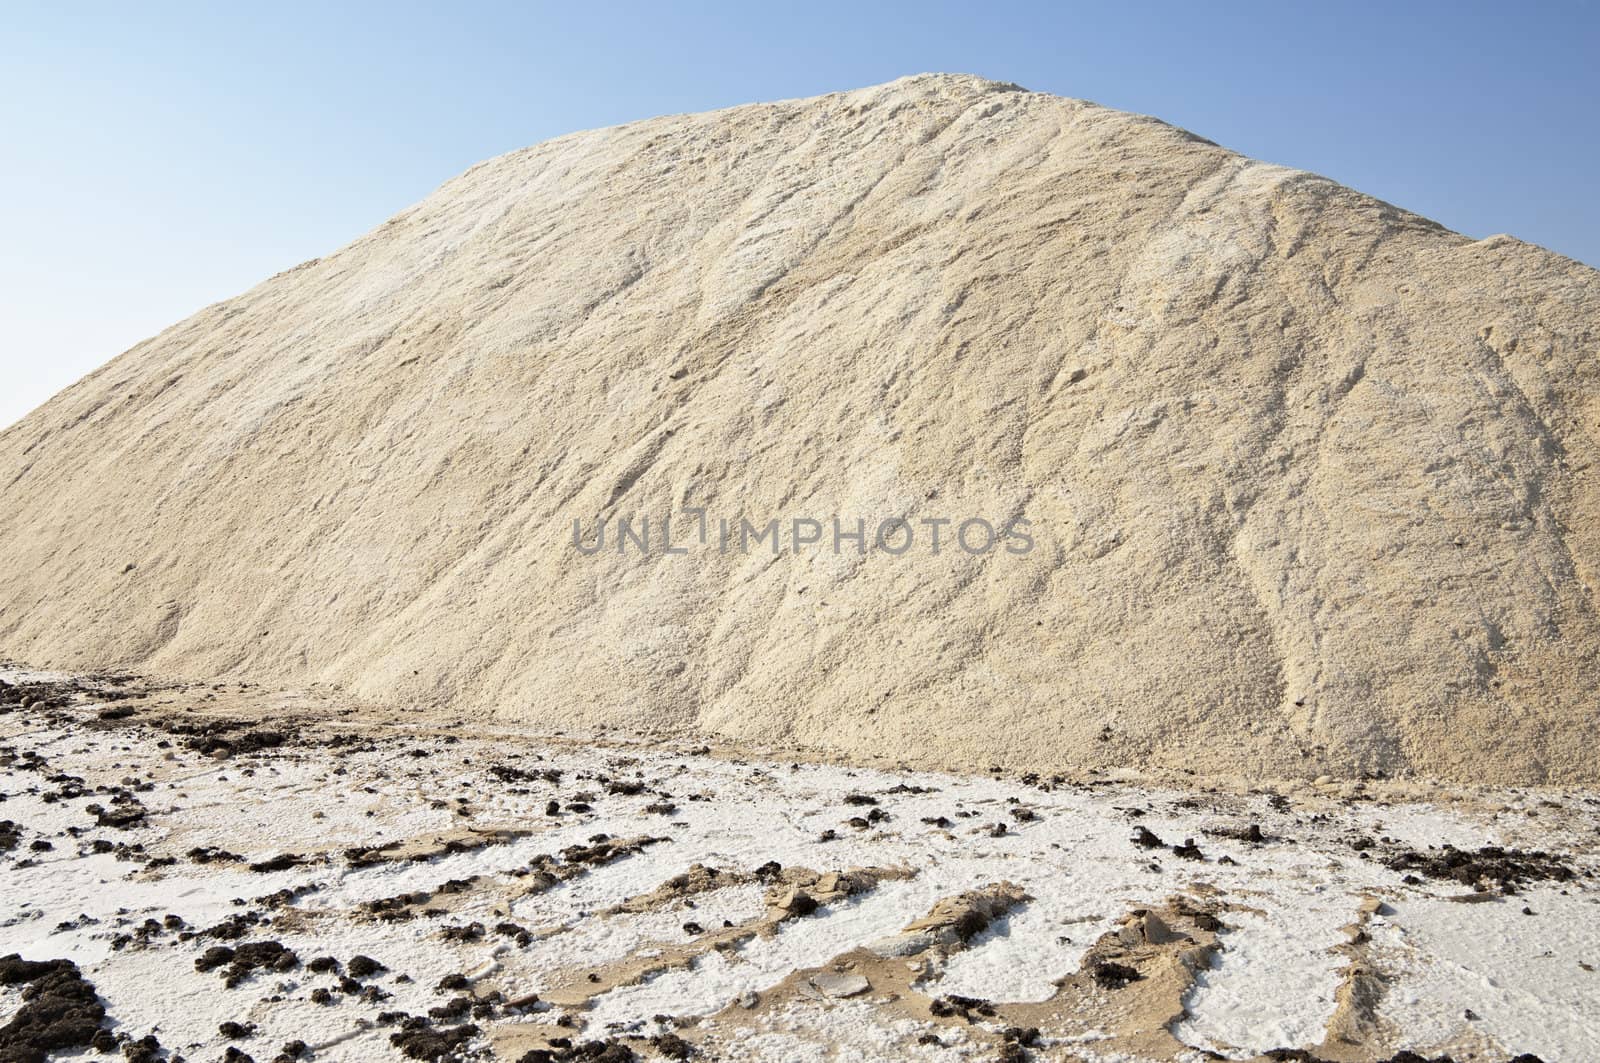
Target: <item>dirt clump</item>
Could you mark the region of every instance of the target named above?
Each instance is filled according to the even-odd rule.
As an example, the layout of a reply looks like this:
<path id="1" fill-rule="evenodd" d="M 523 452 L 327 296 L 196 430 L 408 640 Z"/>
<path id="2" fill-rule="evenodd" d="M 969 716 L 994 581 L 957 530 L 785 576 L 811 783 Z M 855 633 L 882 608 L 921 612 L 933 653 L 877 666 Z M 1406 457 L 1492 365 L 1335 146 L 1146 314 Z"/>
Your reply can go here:
<path id="1" fill-rule="evenodd" d="M 0 959 L 0 986 L 23 985 L 22 1005 L 0 1031 L 0 1063 L 43 1063 L 52 1053 L 88 1046 L 95 1040 L 107 1013 L 93 986 L 84 978 L 75 963 L 67 960 L 29 961 L 14 953 Z"/>

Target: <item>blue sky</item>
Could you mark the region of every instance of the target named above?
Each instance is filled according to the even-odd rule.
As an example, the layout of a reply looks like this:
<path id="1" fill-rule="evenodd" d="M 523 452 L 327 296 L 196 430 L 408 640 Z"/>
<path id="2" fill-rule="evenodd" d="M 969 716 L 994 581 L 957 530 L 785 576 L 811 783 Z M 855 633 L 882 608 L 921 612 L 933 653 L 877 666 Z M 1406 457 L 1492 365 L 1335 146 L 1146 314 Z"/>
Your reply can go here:
<path id="1" fill-rule="evenodd" d="M 1073 4 L 809 3 L 800 5 L 388 3 L 11 5 L 0 17 L 0 427 L 140 339 L 279 270 L 342 245 L 476 161 L 565 132 L 659 115 L 853 88 L 924 71 L 969 72 L 1161 117 L 1251 156 L 1316 171 L 1479 237 L 1504 231 L 1600 266 L 1600 7 L 1589 4 Z"/>

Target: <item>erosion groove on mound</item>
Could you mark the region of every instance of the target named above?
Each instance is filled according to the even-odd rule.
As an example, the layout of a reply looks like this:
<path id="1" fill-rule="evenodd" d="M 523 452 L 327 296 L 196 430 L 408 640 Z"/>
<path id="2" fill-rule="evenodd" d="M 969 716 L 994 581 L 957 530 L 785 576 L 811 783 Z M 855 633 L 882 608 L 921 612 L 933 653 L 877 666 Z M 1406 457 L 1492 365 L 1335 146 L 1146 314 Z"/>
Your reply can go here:
<path id="1" fill-rule="evenodd" d="M 132 349 L 0 436 L 0 652 L 33 664 L 334 685 L 375 701 L 580 731 L 608 726 L 945 763 L 1303 775 L 1405 772 L 1476 781 L 1595 781 L 1600 495 L 1595 477 L 1600 273 L 1507 236 L 1474 241 L 1315 175 L 1252 161 L 1158 121 L 969 77 L 924 75 L 861 91 L 576 133 L 478 165 L 344 249 L 274 277 Z M 1027 518 L 1036 544 L 1031 554 L 785 552 L 577 553 L 572 522 L 678 515 L 689 505 L 729 519 Z"/>

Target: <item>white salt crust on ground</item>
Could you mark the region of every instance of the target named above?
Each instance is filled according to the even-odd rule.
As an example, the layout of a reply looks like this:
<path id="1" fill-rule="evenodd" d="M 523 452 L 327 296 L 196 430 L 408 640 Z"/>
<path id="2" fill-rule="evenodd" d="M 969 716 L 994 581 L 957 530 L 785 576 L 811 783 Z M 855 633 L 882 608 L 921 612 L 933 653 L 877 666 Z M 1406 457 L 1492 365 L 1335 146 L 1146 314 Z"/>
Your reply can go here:
<path id="1" fill-rule="evenodd" d="M 714 1016 L 741 996 L 897 931 L 942 898 L 1001 879 L 1020 884 L 1032 898 L 931 971 L 927 992 L 1041 1002 L 1122 914 L 1186 893 L 1226 904 L 1219 953 L 1197 977 L 1173 1032 L 1181 1043 L 1235 1057 L 1321 1042 L 1348 958 L 1335 951 L 1369 896 L 1388 905 L 1369 920 L 1371 958 L 1391 981 L 1379 1009 L 1388 1049 L 1472 1043 L 1495 1056 L 1531 1050 L 1549 1063 L 1600 1055 L 1600 894 L 1592 877 L 1528 887 L 1520 897 L 1474 905 L 1448 901 L 1465 887 L 1428 878 L 1411 885 L 1378 858 L 1403 846 L 1498 844 L 1563 852 L 1581 872 L 1595 867 L 1600 801 L 1587 792 L 1491 791 L 1443 804 L 1339 800 L 1307 788 L 1290 795 L 1179 792 L 1120 784 L 1043 788 L 1014 779 L 726 760 L 672 749 L 579 747 L 377 729 L 346 750 L 296 746 L 217 761 L 185 748 L 181 737 L 134 722 L 84 727 L 93 706 L 54 714 L 18 709 L 1 716 L 0 816 L 22 826 L 20 845 L 0 859 L 0 953 L 76 960 L 101 994 L 115 1027 L 201 1060 L 222 1054 L 221 1021 L 256 1022 L 261 1032 L 241 1046 L 263 1060 L 294 1037 L 313 1043 L 318 1061 L 398 1060 L 378 1011 L 423 1012 L 447 999 L 433 989 L 444 974 L 487 971 L 508 994 L 535 992 L 606 965 L 692 943 L 682 924 L 744 923 L 764 911 L 758 884 L 739 883 L 636 914 L 602 914 L 698 863 L 747 873 L 768 861 L 825 870 L 878 865 L 916 872 L 679 969 L 601 993 L 578 1018 L 582 1037 L 659 1030 L 653 1016 Z M 929 1027 L 868 996 L 847 1001 L 807 1000 L 748 1021 L 735 1008 L 702 1027 L 729 1059 L 984 1059 L 993 1049 L 942 1033 L 945 1047 L 916 1044 Z M 304 970 L 256 975 L 232 991 L 192 962 L 211 941 L 158 934 L 149 945 L 113 949 L 112 937 L 172 912 L 199 929 L 248 910 L 271 918 L 243 940 L 280 940 L 301 956 L 370 954 L 390 969 L 371 981 L 393 997 L 376 1006 L 338 995 L 332 1007 L 312 1003 L 310 993 L 337 980 Z M 671 839 L 535 895 L 522 895 L 512 870 L 600 834 Z M 529 836 L 424 861 L 351 867 L 342 850 L 469 827 L 517 827 Z M 61 772 L 94 786 L 142 780 L 148 825 L 124 831 L 97 828 L 85 808 L 104 794 L 46 802 Z M 449 914 L 384 925 L 358 912 L 361 903 L 479 876 L 448 898 Z M 267 874 L 184 858 L 194 846 L 216 846 L 255 861 L 300 852 L 315 862 Z M 508 920 L 540 933 L 526 948 L 491 932 L 481 941 L 445 942 L 439 930 Z M 147 856 L 178 858 L 163 869 L 85 851 L 94 838 L 144 845 Z M 1131 1058 L 1089 1029 L 1054 1047 L 1084 1060 Z M 1131 843 L 1136 824 L 1173 843 L 1194 837 L 1205 857 L 1195 862 Z M 487 772 L 492 765 L 560 769 L 563 780 L 505 783 Z M 844 802 L 848 794 L 870 795 L 891 818 L 863 831 L 845 824 L 868 807 Z M 1257 846 L 1209 832 L 1251 823 L 1276 840 Z M 546 816 L 545 803 L 590 794 L 591 812 Z M 234 901 L 310 887 L 285 908 Z M 647 783 L 640 795 L 611 795 L 595 776 Z M 551 1015 L 481 1020 L 486 1038 L 502 1025 L 549 1023 Z M 644 812 L 663 790 L 672 794 L 673 815 Z M 17 992 L 2 990 L 0 1021 L 19 1004 Z M 37 772 L 16 757 L 31 750 L 49 762 Z M 1354 838 L 1385 839 L 1363 859 Z M 944 815 L 948 830 L 922 822 Z"/>

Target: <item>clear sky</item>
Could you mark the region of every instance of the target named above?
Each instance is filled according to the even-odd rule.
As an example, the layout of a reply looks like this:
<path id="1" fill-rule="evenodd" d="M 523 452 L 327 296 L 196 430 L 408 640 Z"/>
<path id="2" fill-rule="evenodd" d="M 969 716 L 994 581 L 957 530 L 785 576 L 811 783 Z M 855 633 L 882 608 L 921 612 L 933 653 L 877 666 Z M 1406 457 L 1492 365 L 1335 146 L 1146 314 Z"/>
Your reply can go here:
<path id="1" fill-rule="evenodd" d="M 859 87 L 925 71 L 968 72 L 1160 117 L 1251 156 L 1316 171 L 1479 237 L 1504 231 L 1600 266 L 1600 6 L 1589 4 L 1014 3 L 524 4 L 520 3 L 11 4 L 0 12 L 0 427 L 119 352 L 198 309 L 358 236 L 472 163 L 561 133 L 659 115 Z"/>

